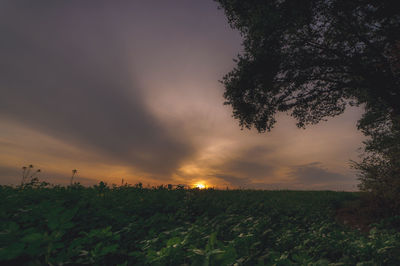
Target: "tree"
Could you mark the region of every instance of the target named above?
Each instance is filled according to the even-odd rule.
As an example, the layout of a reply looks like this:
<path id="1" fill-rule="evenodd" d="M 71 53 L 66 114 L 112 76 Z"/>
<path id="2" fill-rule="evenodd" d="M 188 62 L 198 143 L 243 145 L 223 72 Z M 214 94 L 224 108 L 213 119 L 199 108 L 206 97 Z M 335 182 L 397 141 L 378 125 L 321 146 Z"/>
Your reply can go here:
<path id="1" fill-rule="evenodd" d="M 238 119 L 241 127 L 256 128 L 259 132 L 270 131 L 276 122 L 275 118 L 276 112 L 285 112 L 296 118 L 298 127 L 304 127 L 343 113 L 348 105 L 363 106 L 365 113 L 358 123 L 358 129 L 371 138 L 365 143 L 366 157 L 380 161 L 393 162 L 394 150 L 400 150 L 399 126 L 400 127 L 400 13 L 396 0 L 256 0 L 215 0 L 225 12 L 232 27 L 238 29 L 243 37 L 243 53 L 238 55 L 236 67 L 223 78 L 225 103 L 233 107 L 233 116 Z M 363 167 L 372 162 L 367 159 L 355 167 Z M 400 179 L 400 170 L 396 172 L 397 179 Z M 364 183 L 366 191 L 371 188 Z"/>

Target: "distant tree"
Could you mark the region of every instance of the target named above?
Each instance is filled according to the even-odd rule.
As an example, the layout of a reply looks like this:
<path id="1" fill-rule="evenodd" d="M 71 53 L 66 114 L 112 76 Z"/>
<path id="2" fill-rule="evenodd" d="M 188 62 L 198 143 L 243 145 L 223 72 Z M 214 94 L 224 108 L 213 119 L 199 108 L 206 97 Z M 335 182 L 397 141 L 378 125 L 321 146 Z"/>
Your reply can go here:
<path id="1" fill-rule="evenodd" d="M 232 0 L 215 0 L 225 12 L 232 27 L 240 31 L 243 37 L 243 53 L 238 56 L 236 67 L 223 78 L 225 103 L 233 107 L 233 116 L 239 120 L 240 126 L 250 128 L 255 127 L 259 132 L 270 131 L 276 122 L 275 115 L 279 112 L 285 112 L 296 118 L 298 127 L 304 127 L 309 124 L 315 124 L 327 118 L 342 114 L 348 105 L 363 106 L 365 111 L 357 126 L 366 135 L 370 137 L 365 146 L 367 157 L 376 161 L 394 163 L 393 154 L 400 150 L 399 128 L 400 124 L 400 12 L 398 1 L 392 0 Z M 355 165 L 361 170 L 373 161 L 366 159 L 363 164 Z M 400 180 L 400 170 L 396 172 L 391 176 Z M 366 190 L 370 189 L 365 179 L 361 179 Z"/>

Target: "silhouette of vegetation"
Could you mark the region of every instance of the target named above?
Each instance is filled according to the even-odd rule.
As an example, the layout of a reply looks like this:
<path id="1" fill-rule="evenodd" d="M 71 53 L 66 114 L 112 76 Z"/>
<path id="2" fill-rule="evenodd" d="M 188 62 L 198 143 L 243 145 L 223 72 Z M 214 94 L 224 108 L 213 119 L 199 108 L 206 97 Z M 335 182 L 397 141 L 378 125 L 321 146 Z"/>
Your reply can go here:
<path id="1" fill-rule="evenodd" d="M 38 178 L 40 173 L 41 173 L 41 169 L 38 169 L 31 174 L 31 170 L 32 172 L 34 167 L 32 164 L 27 167 L 25 166 L 22 167 L 23 171 L 22 175 L 21 186 L 23 186 L 25 185 L 28 178 L 29 178 L 29 180 L 28 184 L 33 183 L 34 183 L 38 182 Z"/>
<path id="2" fill-rule="evenodd" d="M 400 152 L 400 14 L 397 1 L 389 0 L 376 1 L 368 0 L 349 1 L 345 0 L 294 0 L 290 1 L 274 0 L 263 1 L 259 0 L 215 0 L 225 12 L 232 27 L 240 31 L 244 39 L 243 44 L 244 52 L 238 56 L 236 67 L 223 78 L 225 103 L 233 107 L 233 115 L 244 128 L 256 128 L 259 132 L 270 131 L 276 122 L 275 118 L 276 112 L 286 112 L 296 119 L 298 127 L 304 127 L 343 113 L 348 105 L 363 106 L 365 111 L 363 116 L 358 122 L 358 127 L 369 139 L 365 143 L 365 156 L 362 162 L 353 164 L 360 171 L 361 189 L 371 192 L 383 206 L 390 206 L 390 211 L 400 215 Z"/>
<path id="3" fill-rule="evenodd" d="M 368 227 L 369 231 L 354 230 L 335 221 L 336 209 L 347 202 L 359 198 L 361 193 L 318 191 L 265 191 L 243 190 L 187 189 L 180 187 L 164 186 L 144 188 L 141 184 L 109 185 L 103 182 L 91 187 L 84 187 L 76 183 L 67 187 L 39 183 L 15 187 L 0 185 L 0 220 L 0 261 L 2 265 L 217 265 L 327 265 L 332 262 L 350 266 L 359 263 L 366 265 L 398 265 L 400 261 L 400 233 L 393 231 L 394 225 L 400 225 L 399 218 L 377 221 Z"/>
<path id="4" fill-rule="evenodd" d="M 73 169 L 72 172 L 71 180 L 70 181 L 70 185 L 74 184 L 73 183 L 73 179 L 75 175 L 76 175 L 78 171 L 75 169 Z"/>

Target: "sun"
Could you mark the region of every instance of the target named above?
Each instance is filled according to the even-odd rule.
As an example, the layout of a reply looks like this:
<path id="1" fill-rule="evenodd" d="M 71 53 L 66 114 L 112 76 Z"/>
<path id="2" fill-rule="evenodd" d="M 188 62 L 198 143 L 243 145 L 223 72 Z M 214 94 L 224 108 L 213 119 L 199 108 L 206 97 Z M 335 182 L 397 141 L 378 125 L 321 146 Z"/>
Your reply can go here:
<path id="1" fill-rule="evenodd" d="M 195 186 L 195 188 L 201 189 L 205 189 L 206 187 L 207 186 L 203 183 L 196 183 Z"/>

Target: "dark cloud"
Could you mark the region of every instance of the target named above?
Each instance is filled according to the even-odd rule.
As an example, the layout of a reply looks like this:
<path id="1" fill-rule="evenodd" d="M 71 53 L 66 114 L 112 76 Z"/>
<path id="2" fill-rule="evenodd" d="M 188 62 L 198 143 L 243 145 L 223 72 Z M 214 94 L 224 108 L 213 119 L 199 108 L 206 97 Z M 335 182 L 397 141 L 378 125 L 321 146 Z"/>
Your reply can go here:
<path id="1" fill-rule="evenodd" d="M 229 159 L 216 167 L 220 172 L 211 176 L 221 179 L 229 185 L 236 187 L 251 188 L 267 188 L 269 185 L 263 182 L 271 176 L 276 168 L 269 162 L 265 158 L 269 153 L 273 152 L 273 149 L 267 146 L 253 146 L 238 152 L 238 155 L 233 158 Z"/>
<path id="2" fill-rule="evenodd" d="M 171 135 L 152 115 L 143 103 L 139 88 L 135 83 L 130 61 L 132 57 L 123 41 L 123 32 L 129 30 L 130 25 L 113 21 L 117 16 L 101 6 L 82 13 L 80 9 L 88 6 L 60 4 L 42 5 L 22 5 L 9 3 L 2 9 L 0 21 L 1 36 L 0 47 L 0 88 L 1 92 L 0 103 L 0 117 L 5 120 L 15 121 L 55 137 L 105 155 L 109 160 L 141 169 L 156 174 L 167 174 L 174 170 L 182 159 L 192 152 L 192 147 L 181 140 L 179 134 Z"/>
<path id="3" fill-rule="evenodd" d="M 256 161 L 252 161 L 250 160 L 255 158 L 245 158 L 247 159 L 241 158 L 243 159 L 234 159 L 230 160 L 222 165 L 221 168 L 229 172 L 233 172 L 238 174 L 241 175 L 245 175 L 248 177 L 256 179 L 259 178 L 266 177 L 273 172 L 274 168 L 274 167 L 270 165 L 266 162 L 267 163 L 261 163 Z"/>
<path id="4" fill-rule="evenodd" d="M 67 1 L 31 0 L 2 0 L 0 5 L 0 145 L 3 149 L 0 166 L 23 162 L 52 165 L 53 173 L 43 173 L 43 177 L 55 182 L 65 183 L 72 168 L 82 169 L 82 180 L 86 177 L 120 181 L 121 176 L 140 182 L 173 182 L 175 177 L 182 183 L 202 177 L 214 177 L 229 185 L 248 188 L 294 188 L 331 185 L 339 183 L 350 184 L 346 176 L 325 170 L 319 163 L 292 167 L 290 177 L 295 181 L 289 186 L 283 173 L 297 161 L 320 160 L 332 169 L 343 162 L 343 152 L 349 152 L 354 148 L 350 144 L 362 140 L 347 129 L 341 131 L 339 122 L 323 131 L 308 129 L 305 136 L 295 132 L 292 124 L 282 123 L 272 133 L 261 137 L 253 132 L 240 131 L 231 115 L 231 110 L 223 106 L 223 86 L 217 81 L 234 67 L 232 59 L 240 50 L 241 36 L 229 28 L 223 11 L 216 8 L 216 4 L 213 0 L 199 1 L 176 0 L 142 1 L 73 0 Z M 19 181 L 20 172 L 3 166 L 0 170 L 3 179 Z M 354 116 L 340 121 L 351 121 L 355 123 Z M 338 139 L 338 135 L 346 136 L 346 140 Z M 335 152 L 333 156 L 326 155 Z"/>
<path id="5" fill-rule="evenodd" d="M 272 190 L 285 189 L 289 189 L 289 187 L 292 189 L 296 189 L 296 187 L 293 187 L 292 184 L 285 183 L 269 182 L 271 183 L 259 181 L 255 182 L 253 179 L 244 177 L 240 177 L 232 175 L 217 174 L 212 176 L 216 177 L 228 183 L 224 184 L 229 187 L 230 186 L 232 186 L 236 188 L 253 189 L 263 189 Z"/>
<path id="6" fill-rule="evenodd" d="M 217 174 L 211 176 L 216 177 L 228 183 L 225 185 L 229 186 L 229 185 L 237 187 L 248 187 L 252 182 L 250 178 L 243 178 L 231 175 Z"/>
<path id="7" fill-rule="evenodd" d="M 321 162 L 313 162 L 313 163 L 302 165 L 292 167 L 291 171 L 289 176 L 293 178 L 293 184 L 300 187 L 312 187 L 320 189 L 324 189 L 326 188 L 344 190 L 355 189 L 354 185 L 357 183 L 354 176 L 349 176 L 327 170 L 323 168 Z"/>
<path id="8" fill-rule="evenodd" d="M 266 156 L 266 155 L 271 154 L 276 152 L 276 149 L 274 147 L 258 145 L 259 146 L 253 146 L 249 148 L 242 151 L 241 156 L 242 158 L 253 159 L 257 160 L 261 159 Z"/>
<path id="9" fill-rule="evenodd" d="M 227 162 L 219 169 L 224 171 L 211 176 L 220 179 L 229 186 L 239 187 L 253 189 L 301 189 L 356 190 L 357 179 L 353 176 L 340 174 L 323 168 L 322 163 L 318 162 L 314 162 L 304 165 L 292 166 L 288 176 L 292 179 L 277 183 L 273 172 L 278 169 L 272 164 L 265 164 L 248 161 L 248 160 L 257 158 L 245 156 L 254 153 L 261 152 L 259 155 L 262 157 L 262 149 L 256 150 L 250 149 L 243 153 L 241 157 Z"/>
<path id="10" fill-rule="evenodd" d="M 235 157 L 228 160 L 222 164 L 219 168 L 229 173 L 235 173 L 235 175 L 243 176 L 247 178 L 256 179 L 268 177 L 276 169 L 273 165 L 264 158 L 267 154 L 273 152 L 273 149 L 265 146 L 254 146 L 256 147 L 251 147 L 242 151 Z"/>

